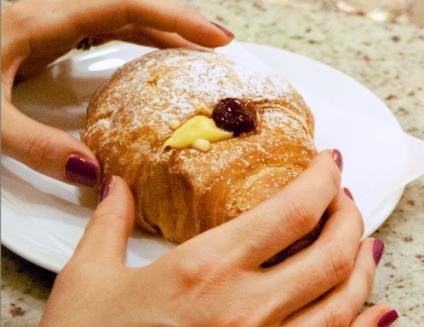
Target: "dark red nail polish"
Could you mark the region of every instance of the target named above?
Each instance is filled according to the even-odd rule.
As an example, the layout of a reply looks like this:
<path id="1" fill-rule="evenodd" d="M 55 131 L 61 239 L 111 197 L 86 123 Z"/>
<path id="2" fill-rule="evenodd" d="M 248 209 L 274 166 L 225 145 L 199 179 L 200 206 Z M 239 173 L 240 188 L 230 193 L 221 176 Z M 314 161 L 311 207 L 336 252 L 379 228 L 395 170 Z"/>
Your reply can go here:
<path id="1" fill-rule="evenodd" d="M 342 155 L 340 151 L 336 149 L 335 148 L 332 152 L 332 155 L 333 159 L 336 163 L 340 170 L 341 172 L 343 169 L 343 159 Z"/>
<path id="2" fill-rule="evenodd" d="M 81 184 L 87 186 L 91 187 L 96 185 L 98 177 L 98 172 L 99 170 L 96 164 L 80 155 L 71 155 L 68 159 L 65 166 L 65 174 L 68 179 L 72 182 Z"/>
<path id="3" fill-rule="evenodd" d="M 210 21 L 211 23 L 221 30 L 225 34 L 229 37 L 233 39 L 235 36 L 231 31 L 224 27 L 214 22 Z"/>
<path id="4" fill-rule="evenodd" d="M 106 198 L 109 192 L 111 183 L 112 183 L 112 176 L 109 176 L 104 182 L 100 193 L 99 202 Z"/>
<path id="5" fill-rule="evenodd" d="M 353 196 L 351 192 L 348 188 L 343 188 L 343 190 L 346 196 L 347 196 L 352 200 L 354 200 Z"/>
<path id="6" fill-rule="evenodd" d="M 373 257 L 376 264 L 378 264 L 379 263 L 384 252 L 384 243 L 382 240 L 376 239 L 375 239 L 373 243 Z"/>
<path id="7" fill-rule="evenodd" d="M 377 325 L 379 327 L 387 327 L 391 325 L 393 325 L 391 324 L 399 318 L 398 314 L 396 310 L 392 310 L 387 312 L 378 320 Z"/>

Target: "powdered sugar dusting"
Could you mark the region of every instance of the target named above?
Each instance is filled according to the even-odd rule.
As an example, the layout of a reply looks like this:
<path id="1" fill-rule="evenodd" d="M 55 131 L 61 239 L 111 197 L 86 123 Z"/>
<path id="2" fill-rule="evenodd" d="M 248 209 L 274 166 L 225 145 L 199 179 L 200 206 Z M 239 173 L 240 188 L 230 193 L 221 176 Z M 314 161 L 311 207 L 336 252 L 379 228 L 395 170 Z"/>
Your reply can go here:
<path id="1" fill-rule="evenodd" d="M 205 52 L 185 50 L 166 50 L 150 53 L 130 64 L 131 70 L 123 68 L 127 74 L 111 85 L 106 87 L 109 92 L 102 103 L 96 103 L 97 107 L 93 116 L 108 117 L 98 120 L 94 119 L 93 123 L 88 126 L 87 135 L 99 128 L 104 129 L 107 125 L 106 120 L 110 120 L 109 125 L 112 129 L 116 123 L 116 116 L 123 107 L 131 118 L 130 123 L 125 126 L 126 130 L 136 129 L 143 125 L 154 128 L 161 140 L 169 136 L 170 130 L 169 126 L 171 120 L 177 120 L 183 122 L 195 114 L 200 104 L 204 103 L 208 106 L 213 106 L 221 99 L 227 97 L 258 99 L 266 99 L 287 98 L 291 97 L 291 91 L 287 82 L 277 76 L 270 76 L 262 72 L 251 71 L 245 64 L 235 62 L 230 58 L 220 54 Z M 104 138 L 110 140 L 110 135 Z M 107 128 L 103 131 L 108 134 Z"/>

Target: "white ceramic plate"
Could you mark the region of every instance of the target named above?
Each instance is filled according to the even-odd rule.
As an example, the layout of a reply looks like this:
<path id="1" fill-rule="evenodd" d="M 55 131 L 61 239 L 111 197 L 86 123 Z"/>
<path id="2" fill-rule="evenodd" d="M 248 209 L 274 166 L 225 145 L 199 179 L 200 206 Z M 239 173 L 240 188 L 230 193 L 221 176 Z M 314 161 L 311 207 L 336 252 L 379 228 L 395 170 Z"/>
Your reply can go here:
<path id="1" fill-rule="evenodd" d="M 1 237 L 3 244 L 19 255 L 34 263 L 52 271 L 58 272 L 71 256 L 86 223 L 96 204 L 97 194 L 92 190 L 70 186 L 34 172 L 10 158 L 2 157 L 2 184 L 2 230 Z M 348 180 L 353 191 L 361 189 L 359 174 L 349 164 L 356 157 L 361 156 L 360 149 L 366 145 L 362 138 L 356 142 L 364 142 L 352 147 L 353 140 L 337 131 L 349 130 L 349 120 L 341 120 L 336 131 L 330 132 L 331 128 L 320 128 L 320 122 L 328 121 L 328 111 L 337 111 L 361 116 L 373 121 L 377 120 L 399 129 L 399 125 L 393 115 L 379 99 L 363 86 L 349 77 L 323 64 L 296 54 L 268 47 L 245 43 L 245 48 L 286 78 L 299 89 L 311 106 L 317 121 L 316 141 L 319 148 L 328 148 L 336 146 L 342 150 L 347 164 L 344 173 L 344 181 Z M 41 75 L 18 86 L 14 91 L 14 101 L 24 112 L 42 122 L 64 129 L 77 136 L 79 129 L 83 126 L 87 102 L 94 91 L 120 65 L 153 49 L 128 44 L 118 43 L 89 51 L 53 66 Z M 128 265 L 135 266 L 148 264 L 174 245 L 157 238 L 137 232 L 130 238 L 127 259 Z M 366 211 L 365 217 L 366 235 L 370 234 L 381 225 L 395 207 L 402 193 L 402 188 L 388 195 L 383 201 L 375 201 L 375 206 L 365 208 L 365 198 L 359 196 L 357 201 L 360 208 Z M 373 160 L 369 157 L 369 164 L 373 165 Z M 379 170 L 376 166 L 374 171 L 378 174 Z"/>

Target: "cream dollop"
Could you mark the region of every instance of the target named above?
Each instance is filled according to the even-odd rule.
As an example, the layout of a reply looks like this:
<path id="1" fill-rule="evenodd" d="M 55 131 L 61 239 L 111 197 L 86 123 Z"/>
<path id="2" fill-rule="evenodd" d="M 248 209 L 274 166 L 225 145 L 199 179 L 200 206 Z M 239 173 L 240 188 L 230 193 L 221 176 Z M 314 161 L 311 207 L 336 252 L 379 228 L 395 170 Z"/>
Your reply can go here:
<path id="1" fill-rule="evenodd" d="M 193 117 L 184 123 L 175 130 L 171 137 L 166 140 L 164 147 L 169 147 L 177 149 L 180 149 L 192 146 L 198 148 L 199 148 L 199 140 L 205 140 L 209 142 L 216 142 L 230 138 L 234 135 L 233 134 L 217 127 L 213 119 L 200 115 Z M 202 150 L 206 148 L 204 145 Z"/>

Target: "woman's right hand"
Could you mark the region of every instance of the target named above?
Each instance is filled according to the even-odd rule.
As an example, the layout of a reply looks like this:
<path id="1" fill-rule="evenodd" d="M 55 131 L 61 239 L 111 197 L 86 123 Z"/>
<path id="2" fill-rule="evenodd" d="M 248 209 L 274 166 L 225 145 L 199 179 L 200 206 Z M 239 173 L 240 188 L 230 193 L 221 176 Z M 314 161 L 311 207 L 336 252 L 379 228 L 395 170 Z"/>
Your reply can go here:
<path id="1" fill-rule="evenodd" d="M 317 156 L 310 168 L 280 192 L 256 208 L 216 228 L 210 230 L 178 246 L 146 267 L 129 268 L 124 265 L 127 241 L 134 220 L 134 205 L 130 190 L 120 178 L 114 176 L 105 187 L 102 201 L 91 219 L 73 256 L 56 280 L 41 326 L 226 326 L 306 326 L 310 327 L 345 326 L 363 327 L 386 326 L 397 314 L 387 306 L 376 305 L 358 316 L 371 290 L 376 266 L 384 250 L 381 241 L 368 239 L 361 243 L 363 228 L 362 218 L 354 203 L 340 188 L 340 172 L 330 151 L 326 151 Z M 320 236 L 314 244 L 273 267 L 266 269 L 259 267 L 263 262 L 312 230 L 326 210 L 329 218 Z"/>

